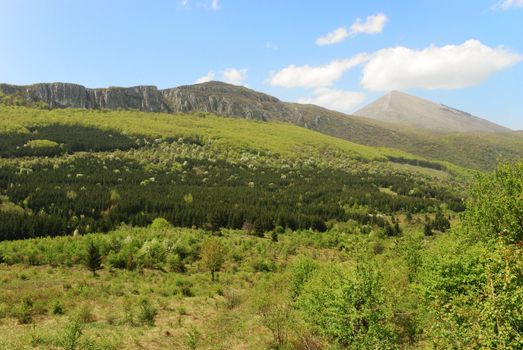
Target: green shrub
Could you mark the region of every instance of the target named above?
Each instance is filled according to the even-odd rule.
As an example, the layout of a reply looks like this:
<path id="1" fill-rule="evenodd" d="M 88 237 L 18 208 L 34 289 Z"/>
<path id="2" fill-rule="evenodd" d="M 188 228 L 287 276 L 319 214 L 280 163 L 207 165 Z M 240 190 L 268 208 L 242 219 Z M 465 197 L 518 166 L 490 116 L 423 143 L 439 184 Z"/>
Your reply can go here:
<path id="1" fill-rule="evenodd" d="M 77 350 L 81 349 L 81 338 L 83 334 L 83 324 L 77 319 L 73 319 L 75 320 L 70 321 L 64 330 L 63 334 L 60 340 L 61 346 L 66 350 Z"/>
<path id="2" fill-rule="evenodd" d="M 169 270 L 173 272 L 184 273 L 186 270 L 185 264 L 178 254 L 170 254 L 167 258 L 167 265 L 169 268 Z"/>
<path id="3" fill-rule="evenodd" d="M 82 305 L 82 306 L 78 308 L 75 314 L 75 320 L 76 320 L 83 323 L 89 323 L 94 321 L 94 316 L 93 316 L 91 307 L 88 305 Z"/>
<path id="4" fill-rule="evenodd" d="M 307 322 L 314 332 L 335 342 L 342 346 L 357 349 L 381 349 L 394 347 L 396 339 L 389 321 L 388 311 L 385 304 L 384 291 L 380 284 L 381 278 L 377 270 L 370 263 L 360 262 L 355 270 L 346 271 L 333 265 L 317 270 L 304 287 L 297 301 L 297 306 L 303 313 Z"/>
<path id="5" fill-rule="evenodd" d="M 467 209 L 462 216 L 463 227 L 472 240 L 493 241 L 500 237 L 507 243 L 515 243 L 523 241 L 523 188 L 523 160 L 513 164 L 506 163 L 500 164 L 495 172 L 488 174 L 481 175 L 478 180 L 471 188 L 466 204 Z"/>
<path id="6" fill-rule="evenodd" d="M 172 228 L 172 225 L 165 219 L 161 217 L 159 217 L 154 219 L 150 226 L 151 229 L 160 231 L 164 231 L 169 229 Z"/>
<path id="7" fill-rule="evenodd" d="M 299 297 L 304 286 L 312 276 L 318 267 L 317 263 L 312 260 L 308 258 L 300 258 L 292 264 L 290 268 L 290 275 L 289 288 L 292 300 L 295 300 Z"/>
<path id="8" fill-rule="evenodd" d="M 196 349 L 197 348 L 200 341 L 201 335 L 197 328 L 193 326 L 187 333 L 185 339 L 185 343 L 188 348 L 192 350 Z"/>
<path id="9" fill-rule="evenodd" d="M 64 313 L 63 306 L 60 300 L 55 300 L 52 305 L 50 310 L 53 315 L 63 315 Z"/>
<path id="10" fill-rule="evenodd" d="M 14 310 L 14 315 L 17 319 L 20 324 L 27 324 L 32 322 L 33 320 L 33 311 L 34 303 L 32 299 L 30 298 L 25 298 L 19 302 L 16 306 Z"/>
<path id="11" fill-rule="evenodd" d="M 138 313 L 137 315 L 139 320 L 141 324 L 147 325 L 154 326 L 157 313 L 157 309 L 153 306 L 147 298 L 142 298 L 139 300 L 138 309 Z"/>

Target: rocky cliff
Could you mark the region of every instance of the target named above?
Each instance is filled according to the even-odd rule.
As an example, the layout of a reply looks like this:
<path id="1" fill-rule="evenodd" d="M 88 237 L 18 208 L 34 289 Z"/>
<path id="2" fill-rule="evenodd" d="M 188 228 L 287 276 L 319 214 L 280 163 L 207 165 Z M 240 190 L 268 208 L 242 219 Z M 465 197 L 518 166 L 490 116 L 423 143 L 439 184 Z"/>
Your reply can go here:
<path id="1" fill-rule="evenodd" d="M 116 108 L 133 109 L 149 112 L 210 112 L 221 115 L 232 116 L 265 121 L 271 120 L 298 121 L 301 116 L 298 110 L 281 101 L 274 97 L 242 87 L 218 82 L 210 82 L 201 84 L 191 85 L 162 90 L 158 89 L 154 86 L 139 86 L 127 88 L 115 87 L 96 89 L 91 89 L 77 84 L 59 83 L 38 84 L 23 86 L 0 84 L 0 92 L 6 95 L 15 95 L 31 103 L 42 102 L 53 108 L 118 109 Z"/>
<path id="2" fill-rule="evenodd" d="M 339 127 L 365 128 L 367 133 L 379 128 L 372 125 L 364 124 L 345 114 L 325 109 L 317 106 L 283 102 L 272 96 L 239 86 L 214 81 L 205 83 L 160 90 L 153 86 L 139 86 L 127 88 L 115 87 L 96 89 L 91 89 L 80 85 L 67 83 L 52 83 L 23 86 L 0 84 L 0 93 L 16 96 L 29 103 L 43 102 L 52 108 L 122 109 L 133 109 L 149 112 L 168 112 L 172 113 L 189 112 L 210 112 L 220 115 L 264 121 L 274 120 L 288 122 L 327 133 L 341 134 Z"/>
<path id="3" fill-rule="evenodd" d="M 43 102 L 52 108 L 76 108 L 99 109 L 106 108 L 110 109 L 123 108 L 129 108 L 152 112 L 157 112 L 168 111 L 161 94 L 155 86 L 140 86 L 128 88 L 113 87 L 98 89 L 90 89 L 80 85 L 67 83 L 46 83 L 26 86 L 20 86 L 0 84 L 0 92 L 6 95 L 16 95 L 23 98 L 29 102 Z"/>

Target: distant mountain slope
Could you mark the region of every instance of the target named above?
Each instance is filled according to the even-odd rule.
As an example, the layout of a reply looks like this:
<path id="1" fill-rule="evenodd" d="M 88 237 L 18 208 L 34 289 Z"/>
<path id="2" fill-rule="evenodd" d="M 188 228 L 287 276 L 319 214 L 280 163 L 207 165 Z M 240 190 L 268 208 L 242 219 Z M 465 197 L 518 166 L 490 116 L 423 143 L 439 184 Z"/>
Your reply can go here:
<path id="1" fill-rule="evenodd" d="M 17 86 L 0 84 L 0 92 L 8 96 L 0 97 L 0 102 L 17 105 L 24 104 L 35 105 L 40 101 L 53 108 L 62 108 L 66 107 L 96 109 L 134 109 L 147 112 L 166 112 L 173 113 L 206 112 L 227 116 L 264 121 L 277 121 L 290 123 L 326 134 L 364 145 L 389 147 L 401 150 L 430 159 L 447 161 L 465 167 L 484 170 L 494 169 L 498 158 L 509 159 L 517 159 L 523 157 L 523 133 L 512 132 L 492 133 L 436 133 L 429 130 L 412 128 L 400 124 L 386 123 L 374 119 L 352 116 L 313 105 L 283 102 L 276 98 L 244 87 L 217 82 L 210 82 L 201 84 L 182 86 L 170 89 L 160 90 L 153 86 L 145 86 L 126 88 L 89 89 L 79 85 L 62 83 L 38 84 L 27 86 Z"/>
<path id="2" fill-rule="evenodd" d="M 442 132 L 504 132 L 509 131 L 509 129 L 459 110 L 440 104 L 435 103 L 421 98 L 397 91 L 392 91 L 354 113 L 355 115 L 374 119 L 384 122 L 394 123 L 416 128 Z"/>

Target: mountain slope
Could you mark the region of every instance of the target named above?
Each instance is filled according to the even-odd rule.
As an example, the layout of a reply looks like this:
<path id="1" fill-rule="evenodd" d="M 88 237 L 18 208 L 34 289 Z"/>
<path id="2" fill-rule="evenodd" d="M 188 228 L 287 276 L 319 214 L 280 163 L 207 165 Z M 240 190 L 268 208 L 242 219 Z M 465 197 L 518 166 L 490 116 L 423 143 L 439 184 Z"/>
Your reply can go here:
<path id="1" fill-rule="evenodd" d="M 76 228 L 82 232 L 103 231 L 116 227 L 123 222 L 136 226 L 148 225 L 154 218 L 160 216 L 179 226 L 242 228 L 246 223 L 261 225 L 271 231 L 276 223 L 283 227 L 325 230 L 325 222 L 331 220 L 346 221 L 351 218 L 368 224 L 371 216 L 361 212 L 360 207 L 368 208 L 370 213 L 395 213 L 399 211 L 426 212 L 445 202 L 450 209 L 460 210 L 463 185 L 472 172 L 443 162 L 434 162 L 396 150 L 361 145 L 283 122 L 265 122 L 219 117 L 209 113 L 177 114 L 75 109 L 44 110 L 17 106 L 0 106 L 0 240 L 73 233 Z"/>
<path id="2" fill-rule="evenodd" d="M 42 103 L 53 108 L 62 108 L 67 107 L 93 109 L 133 109 L 148 112 L 164 112 L 173 113 L 206 112 L 232 117 L 265 121 L 279 121 L 293 124 L 364 145 L 394 148 L 432 160 L 448 161 L 458 165 L 474 169 L 485 170 L 494 169 L 498 159 L 520 159 L 523 155 L 523 134 L 515 132 L 491 133 L 439 133 L 407 127 L 401 124 L 385 123 L 369 118 L 352 116 L 313 105 L 283 102 L 276 98 L 244 87 L 217 82 L 210 82 L 201 84 L 182 86 L 170 89 L 160 90 L 153 86 L 126 88 L 88 89 L 79 85 L 58 83 L 23 86 L 0 84 L 0 103 L 11 105 L 23 105 L 38 106 Z"/>
<path id="3" fill-rule="evenodd" d="M 505 132 L 510 131 L 509 129 L 459 110 L 441 104 L 437 104 L 421 98 L 397 91 L 392 91 L 377 100 L 355 112 L 355 115 L 369 118 L 385 122 L 398 124 L 416 128 L 440 132 Z"/>

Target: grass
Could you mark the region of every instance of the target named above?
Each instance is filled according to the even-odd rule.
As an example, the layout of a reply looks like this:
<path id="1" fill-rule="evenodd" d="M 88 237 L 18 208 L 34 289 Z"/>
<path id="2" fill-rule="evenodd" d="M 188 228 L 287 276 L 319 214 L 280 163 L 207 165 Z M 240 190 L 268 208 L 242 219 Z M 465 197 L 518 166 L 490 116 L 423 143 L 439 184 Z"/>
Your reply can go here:
<path id="1" fill-rule="evenodd" d="M 264 349 L 270 336 L 257 317 L 252 305 L 253 297 L 250 290 L 272 273 L 254 271 L 253 262 L 263 253 L 269 259 L 274 259 L 280 269 L 294 258 L 286 252 L 297 244 L 296 237 L 288 236 L 276 244 L 268 239 L 244 235 L 240 232 L 230 232 L 225 239 L 231 249 L 239 244 L 244 246 L 244 254 L 240 260 L 229 259 L 215 284 L 210 282 L 209 273 L 201 268 L 197 262 L 188 266 L 189 272 L 184 274 L 147 269 L 132 271 L 105 267 L 95 278 L 83 265 L 63 266 L 29 266 L 24 264 L 0 265 L 2 288 L 0 296 L 2 310 L 8 309 L 10 305 L 22 305 L 27 299 L 32 301 L 29 313 L 31 320 L 23 323 L 10 311 L 0 319 L 0 331 L 4 337 L 0 349 L 11 349 L 24 348 L 34 344 L 34 348 L 63 348 L 61 342 L 72 330 L 75 320 L 80 320 L 82 327 L 80 341 L 93 343 L 96 349 L 124 349 L 145 348 L 149 349 L 186 348 L 228 349 L 232 347 L 240 349 Z M 307 253 L 331 258 L 337 254 L 335 250 L 311 247 L 306 249 Z M 53 250 L 50 241 L 66 241 L 65 249 L 75 242 L 64 238 L 34 240 L 34 243 L 44 244 Z M 182 233 L 194 234 L 189 230 L 174 229 L 168 232 L 165 237 Z M 104 237 L 112 239 L 122 236 L 124 232 L 115 232 Z M 145 229 L 128 231 L 127 234 L 147 234 Z M 25 243 L 21 241 L 9 243 L 4 241 L 3 245 L 16 244 L 20 250 Z M 184 286 L 188 286 L 192 293 L 183 293 Z M 61 312 L 54 312 L 58 300 Z"/>

